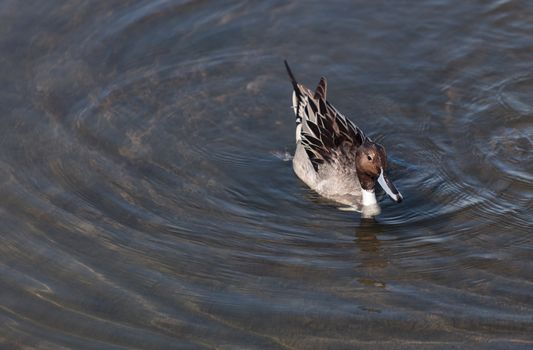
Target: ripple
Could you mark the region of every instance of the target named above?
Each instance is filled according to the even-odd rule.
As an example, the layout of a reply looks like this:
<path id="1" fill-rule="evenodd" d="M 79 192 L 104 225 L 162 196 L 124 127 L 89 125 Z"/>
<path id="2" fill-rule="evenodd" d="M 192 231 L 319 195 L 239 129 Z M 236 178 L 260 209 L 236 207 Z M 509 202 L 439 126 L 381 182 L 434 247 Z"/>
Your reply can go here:
<path id="1" fill-rule="evenodd" d="M 498 96 L 499 102 L 507 108 L 522 115 L 529 115 L 533 114 L 533 104 L 530 103 L 530 97 L 533 93 L 533 77 L 527 76 L 520 76 L 516 77 L 513 77 L 503 81 L 498 90 Z"/>
<path id="2" fill-rule="evenodd" d="M 375 3 L 359 7 L 348 20 L 346 6 L 325 4 L 237 3 L 227 6 L 207 1 L 165 1 L 94 5 L 76 1 L 66 5 L 49 3 L 23 9 L 8 1 L 0 6 L 8 15 L 3 18 L 0 45 L 4 52 L 1 78 L 8 91 L 1 94 L 0 189 L 2 299 L 0 311 L 7 347 L 50 348 L 72 347 L 215 348 L 222 346 L 242 348 L 443 347 L 482 341 L 505 346 L 531 342 L 530 259 L 533 243 L 530 231 L 531 194 L 531 77 L 528 73 L 526 22 L 513 2 L 498 2 L 491 5 L 422 3 L 412 8 L 387 8 Z M 341 211 L 299 182 L 289 163 L 294 146 L 294 121 L 290 109 L 290 88 L 281 64 L 284 56 L 296 65 L 300 80 L 310 85 L 327 72 L 331 98 L 369 133 L 389 147 L 391 175 L 406 199 L 399 206 L 379 192 L 383 213 L 374 221 L 360 220 L 359 214 Z M 420 22 L 406 21 L 413 10 Z"/>

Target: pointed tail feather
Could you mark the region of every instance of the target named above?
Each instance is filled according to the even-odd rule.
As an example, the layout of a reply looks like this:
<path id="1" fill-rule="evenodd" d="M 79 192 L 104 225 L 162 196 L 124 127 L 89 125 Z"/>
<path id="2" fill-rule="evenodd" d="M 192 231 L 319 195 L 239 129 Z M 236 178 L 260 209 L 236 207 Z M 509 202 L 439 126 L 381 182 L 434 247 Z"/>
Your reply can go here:
<path id="1" fill-rule="evenodd" d="M 291 80 L 291 82 L 295 90 L 298 90 L 298 84 L 294 76 L 294 75 L 291 70 L 287 61 L 288 60 L 284 60 L 284 63 L 288 74 Z"/>
<path id="2" fill-rule="evenodd" d="M 283 60 L 288 74 L 291 80 L 293 86 L 292 103 L 291 109 L 292 108 L 296 118 L 296 130 L 295 134 L 296 138 L 296 142 L 301 141 L 302 119 L 298 112 L 300 104 L 302 100 L 302 93 L 300 87 L 297 82 L 295 77 L 290 68 L 287 60 Z"/>

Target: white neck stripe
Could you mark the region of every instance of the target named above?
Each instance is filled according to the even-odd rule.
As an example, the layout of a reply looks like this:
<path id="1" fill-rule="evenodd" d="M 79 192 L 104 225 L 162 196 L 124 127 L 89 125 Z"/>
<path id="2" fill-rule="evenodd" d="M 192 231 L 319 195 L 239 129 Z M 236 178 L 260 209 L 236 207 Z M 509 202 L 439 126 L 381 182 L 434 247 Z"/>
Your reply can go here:
<path id="1" fill-rule="evenodd" d="M 362 189 L 362 205 L 365 206 L 373 205 L 377 204 L 377 202 L 374 191 L 367 191 L 369 190 Z"/>

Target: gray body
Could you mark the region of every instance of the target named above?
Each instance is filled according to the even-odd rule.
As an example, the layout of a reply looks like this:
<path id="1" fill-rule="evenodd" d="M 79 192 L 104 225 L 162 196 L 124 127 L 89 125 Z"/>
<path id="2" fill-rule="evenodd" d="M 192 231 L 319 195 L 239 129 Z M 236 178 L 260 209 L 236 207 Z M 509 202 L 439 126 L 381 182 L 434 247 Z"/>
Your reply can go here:
<path id="1" fill-rule="evenodd" d="M 343 209 L 350 209 L 356 211 L 361 211 L 362 201 L 361 186 L 358 180 L 355 167 L 352 165 L 341 162 L 339 159 L 333 163 L 326 163 L 319 166 L 319 172 L 315 170 L 301 142 L 297 141 L 295 154 L 293 160 L 293 169 L 296 175 L 308 186 L 322 196 L 326 198 L 347 206 L 348 207 Z"/>

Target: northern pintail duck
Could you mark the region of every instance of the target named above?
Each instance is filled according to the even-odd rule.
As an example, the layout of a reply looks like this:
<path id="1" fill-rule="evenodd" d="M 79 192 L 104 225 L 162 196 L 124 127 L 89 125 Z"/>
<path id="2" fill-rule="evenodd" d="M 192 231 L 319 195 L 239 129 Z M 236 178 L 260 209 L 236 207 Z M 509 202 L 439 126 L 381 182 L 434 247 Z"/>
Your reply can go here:
<path id="1" fill-rule="evenodd" d="M 363 217 L 372 217 L 380 214 L 380 208 L 376 201 L 375 191 L 376 181 L 397 204 L 404 199 L 387 176 L 387 158 L 385 148 L 364 135 L 361 129 L 343 115 L 326 99 L 327 89 L 327 83 L 325 77 L 321 78 L 314 93 L 309 89 L 297 82 L 286 60 L 285 65 L 293 86 L 292 107 L 296 116 L 296 149 L 293 161 L 293 168 L 297 176 L 312 189 L 322 196 L 339 203 L 348 206 L 340 209 L 360 211 Z"/>

